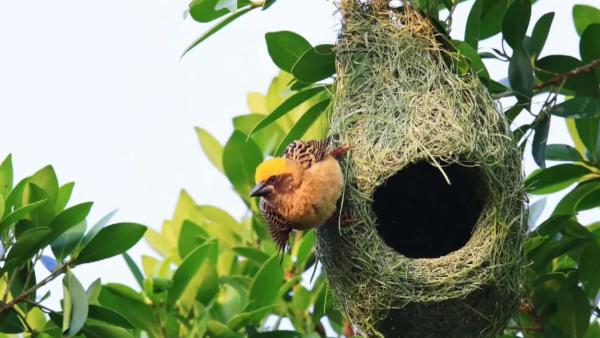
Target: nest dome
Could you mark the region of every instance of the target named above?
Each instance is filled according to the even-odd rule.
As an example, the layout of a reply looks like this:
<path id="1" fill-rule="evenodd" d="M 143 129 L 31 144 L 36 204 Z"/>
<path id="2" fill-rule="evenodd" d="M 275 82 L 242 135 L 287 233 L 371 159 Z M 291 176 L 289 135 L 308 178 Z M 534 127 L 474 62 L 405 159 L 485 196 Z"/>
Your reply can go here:
<path id="1" fill-rule="evenodd" d="M 524 207 L 520 151 L 512 137 L 506 121 L 476 75 L 469 72 L 459 76 L 452 65 L 457 56 L 444 45 L 429 21 L 409 7 L 391 12 L 386 1 L 363 2 L 347 0 L 340 2 L 343 24 L 337 45 L 337 85 L 329 136 L 337 145 L 348 144 L 351 150 L 341 163 L 347 178 L 342 200 L 342 213 L 356 221 L 350 225 L 327 224 L 318 229 L 318 252 L 337 302 L 354 325 L 366 336 L 444 338 L 494 337 L 502 330 L 518 305 L 523 267 Z"/>

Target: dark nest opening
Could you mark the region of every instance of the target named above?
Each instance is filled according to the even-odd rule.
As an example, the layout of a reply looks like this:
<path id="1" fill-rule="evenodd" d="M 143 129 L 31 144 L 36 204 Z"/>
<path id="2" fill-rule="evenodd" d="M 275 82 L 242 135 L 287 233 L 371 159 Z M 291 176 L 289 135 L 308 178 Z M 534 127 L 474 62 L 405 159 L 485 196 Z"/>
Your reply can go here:
<path id="1" fill-rule="evenodd" d="M 424 161 L 420 161 L 401 170 L 389 178 L 375 190 L 373 209 L 377 218 L 377 229 L 384 242 L 399 253 L 410 258 L 435 258 L 444 256 L 463 247 L 469 240 L 484 208 L 486 199 L 486 184 L 482 170 L 478 167 L 467 164 L 454 163 L 442 167 L 450 185 L 439 168 Z"/>

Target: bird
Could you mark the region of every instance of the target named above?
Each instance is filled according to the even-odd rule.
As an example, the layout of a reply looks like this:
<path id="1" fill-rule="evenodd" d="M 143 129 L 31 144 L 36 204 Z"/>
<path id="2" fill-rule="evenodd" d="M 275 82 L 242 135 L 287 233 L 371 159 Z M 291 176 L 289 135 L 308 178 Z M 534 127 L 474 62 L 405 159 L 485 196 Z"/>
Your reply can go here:
<path id="1" fill-rule="evenodd" d="M 329 140 L 319 140 L 301 141 L 297 140 L 289 144 L 286 148 L 283 156 L 265 160 L 256 168 L 255 177 L 256 184 L 250 193 L 250 197 L 260 197 L 259 205 L 260 213 L 269 226 L 269 232 L 278 250 L 283 253 L 288 243 L 291 233 L 295 230 L 305 231 L 319 226 L 327 222 L 334 214 L 337 209 L 337 203 L 341 196 L 344 184 L 344 177 L 338 159 L 349 150 L 349 146 L 343 146 L 330 150 Z"/>

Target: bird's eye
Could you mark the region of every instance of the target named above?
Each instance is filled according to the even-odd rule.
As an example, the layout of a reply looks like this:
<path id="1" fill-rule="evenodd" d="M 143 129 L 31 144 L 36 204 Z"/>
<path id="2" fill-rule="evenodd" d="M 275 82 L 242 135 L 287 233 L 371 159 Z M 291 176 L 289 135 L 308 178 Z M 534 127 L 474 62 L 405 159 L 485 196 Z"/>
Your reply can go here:
<path id="1" fill-rule="evenodd" d="M 275 176 L 272 176 L 268 178 L 267 182 L 269 183 L 273 183 L 275 180 Z"/>

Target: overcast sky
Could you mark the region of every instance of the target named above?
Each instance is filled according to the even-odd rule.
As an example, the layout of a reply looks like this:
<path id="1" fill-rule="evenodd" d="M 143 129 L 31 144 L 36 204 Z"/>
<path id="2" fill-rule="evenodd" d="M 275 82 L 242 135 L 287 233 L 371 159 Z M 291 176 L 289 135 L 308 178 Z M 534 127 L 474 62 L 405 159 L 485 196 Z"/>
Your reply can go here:
<path id="1" fill-rule="evenodd" d="M 180 60 L 180 56 L 185 47 L 210 26 L 197 23 L 183 15 L 188 3 L 183 0 L 66 0 L 42 1 L 0 0 L 0 158 L 12 153 L 17 177 L 21 178 L 48 164 L 55 166 L 60 182 L 77 181 L 72 202 L 96 201 L 89 220 L 93 222 L 114 209 L 120 209 L 114 221 L 135 221 L 159 230 L 163 220 L 171 217 L 180 189 L 184 188 L 200 203 L 217 205 L 240 217 L 244 209 L 225 178 L 212 168 L 200 150 L 193 127 L 202 126 L 224 143 L 231 132 L 231 117 L 247 112 L 245 96 L 248 91 L 265 91 L 271 79 L 278 72 L 266 52 L 264 34 L 269 31 L 290 30 L 300 33 L 313 44 L 334 42 L 338 25 L 334 17 L 335 7 L 327 0 L 280 0 L 268 11 L 251 13 L 218 34 Z M 600 0 L 577 1 L 540 0 L 533 10 L 533 21 L 548 11 L 558 12 L 544 54 L 564 53 L 578 56 L 577 38 L 572 24 L 571 9 L 574 3 L 600 4 Z M 100 274 L 104 280 L 135 284 L 120 257 L 76 269 L 78 276 L 86 286 Z M 455 15 L 453 36 L 462 37 L 470 2 L 459 7 Z M 569 143 L 562 121 L 555 120 L 550 138 L 552 143 Z M 142 254 L 155 255 L 145 243 L 141 243 L 130 253 L 138 263 Z M 506 73 L 502 65 L 492 63 L 489 72 L 496 78 Z M 529 156 L 526 162 L 527 171 L 535 168 Z M 491 39 L 485 46 L 497 44 L 498 40 Z"/>

